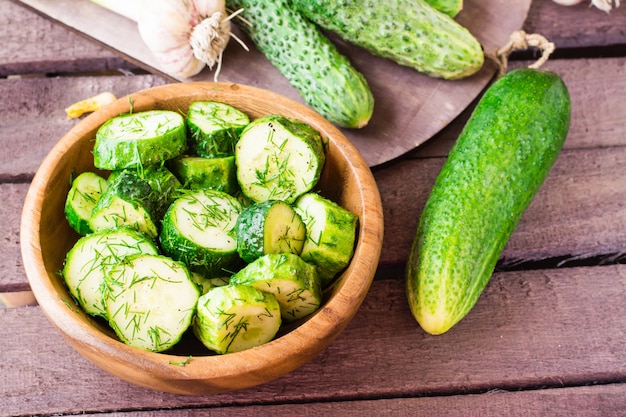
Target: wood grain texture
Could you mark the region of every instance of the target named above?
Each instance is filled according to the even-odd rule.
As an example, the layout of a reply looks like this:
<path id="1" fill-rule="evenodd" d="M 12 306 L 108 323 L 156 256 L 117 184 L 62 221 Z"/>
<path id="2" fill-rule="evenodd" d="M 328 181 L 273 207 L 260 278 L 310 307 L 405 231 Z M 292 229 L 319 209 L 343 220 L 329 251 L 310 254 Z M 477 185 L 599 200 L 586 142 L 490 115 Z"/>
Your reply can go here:
<path id="1" fill-rule="evenodd" d="M 623 196 L 626 192 L 626 147 L 563 150 L 544 184 L 523 216 L 518 227 L 511 237 L 500 258 L 509 265 L 555 258 L 569 259 L 603 257 L 608 261 L 614 256 L 623 257 L 626 252 L 626 243 L 623 232 L 626 227 L 626 208 L 623 203 Z M 385 221 L 385 236 L 381 265 L 402 265 L 405 261 L 416 229 L 419 216 L 445 158 L 408 159 L 397 163 L 391 168 L 376 171 L 375 176 L 382 193 Z"/>
<path id="2" fill-rule="evenodd" d="M 626 265 L 496 273 L 473 311 L 448 333 L 440 336 L 426 335 L 410 315 L 401 279 L 375 281 L 364 303 L 352 322 L 334 342 L 311 362 L 278 380 L 248 390 L 213 396 L 184 396 L 161 393 L 127 384 L 101 371 L 70 348 L 37 307 L 0 310 L 0 351 L 4 353 L 0 366 L 0 398 L 4 398 L 1 416 L 64 413 L 93 413 L 110 410 L 143 410 L 233 406 L 296 403 L 304 404 L 375 399 L 397 399 L 391 406 L 406 407 L 419 404 L 421 395 L 433 398 L 426 402 L 440 408 L 442 399 L 452 394 L 455 404 L 487 404 L 486 396 L 506 390 L 535 390 L 581 386 L 590 382 L 606 384 L 626 382 L 626 323 L 622 318 L 626 313 Z M 598 389 L 593 395 L 582 389 L 578 402 L 590 411 L 610 400 L 609 411 L 623 408 L 626 404 L 622 385 L 614 391 Z M 495 404 L 500 407 L 519 406 L 537 416 L 548 404 L 523 405 L 522 401 L 504 397 Z M 553 389 L 542 398 L 568 399 L 567 391 Z M 533 391 L 519 397 L 533 399 L 540 391 Z M 564 403 L 554 411 L 572 411 Z M 485 415 L 503 415 L 496 410 Z M 588 405 L 582 404 L 588 394 Z M 401 398 L 414 398 L 406 403 Z"/>
<path id="3" fill-rule="evenodd" d="M 78 119 L 68 119 L 64 109 L 73 103 L 106 91 L 120 97 L 136 91 L 167 83 L 162 78 L 151 75 L 129 77 L 109 76 L 74 78 L 39 78 L 0 80 L 0 96 L 4 98 L 0 103 L 0 112 L 3 116 L 0 123 L 0 145 L 4 150 L 0 155 L 0 181 L 29 181 L 45 157 L 57 141 L 78 122 Z"/>
<path id="4" fill-rule="evenodd" d="M 549 38 L 556 46 L 558 51 L 562 49 L 571 49 L 594 48 L 585 50 L 586 53 L 593 54 L 611 48 L 616 52 L 626 46 L 626 10 L 623 6 L 613 9 L 610 13 L 606 13 L 594 7 L 590 6 L 589 2 L 582 2 L 574 6 L 567 7 L 561 6 L 552 1 L 544 0 L 534 0 L 532 4 L 526 21 L 523 28 L 530 33 L 540 33 Z M 562 51 L 563 55 L 572 56 L 571 51 Z"/>
<path id="5" fill-rule="evenodd" d="M 389 416 L 429 417 L 437 415 L 460 415 L 476 416 L 563 416 L 583 415 L 587 417 L 622 417 L 625 406 L 626 384 L 611 384 L 607 385 L 566 388 L 555 390 L 537 390 L 518 392 L 495 391 L 479 394 L 414 398 L 400 398 L 354 401 L 324 402 L 305 404 L 292 404 L 245 406 L 240 408 L 210 408 L 158 411 L 137 411 L 120 413 L 84 414 L 85 417 L 144 417 L 151 416 L 186 417 L 205 416 L 209 411 L 211 416 L 217 417 L 240 416 L 292 416 L 323 417 L 331 415 L 344 415 L 356 417 Z"/>
<path id="6" fill-rule="evenodd" d="M 623 121 L 626 120 L 626 107 L 617 103 L 613 97 L 613 91 L 626 91 L 626 57 L 612 58 L 582 59 L 569 60 L 561 59 L 550 60 L 542 67 L 558 74 L 563 78 L 572 98 L 572 114 L 570 131 L 563 149 L 621 146 L 626 145 L 626 135 Z M 445 156 L 453 145 L 475 106 L 477 99 L 456 119 L 438 134 L 424 144 L 408 154 L 407 157 L 422 157 Z M 510 61 L 509 69 L 526 67 L 534 61 Z M 597 72 L 600 65 L 606 76 L 598 77 Z M 626 46 L 626 36 L 624 42 Z"/>
<path id="7" fill-rule="evenodd" d="M 19 225 L 24 199 L 28 188 L 28 184 L 0 184 L 0 219 L 3 219 L 0 223 L 0 272 L 0 292 L 26 291 L 30 289 L 25 274 L 19 247 L 20 244 Z"/>
<path id="8" fill-rule="evenodd" d="M 2 47 L 0 51 L 0 77 L 18 74 L 36 74 L 72 72 L 82 72 L 130 70 L 137 68 L 110 51 L 74 33 L 69 32 L 61 27 L 27 10 L 23 7 L 6 0 L 0 0 L 0 25 L 9 29 L 3 32 Z"/>

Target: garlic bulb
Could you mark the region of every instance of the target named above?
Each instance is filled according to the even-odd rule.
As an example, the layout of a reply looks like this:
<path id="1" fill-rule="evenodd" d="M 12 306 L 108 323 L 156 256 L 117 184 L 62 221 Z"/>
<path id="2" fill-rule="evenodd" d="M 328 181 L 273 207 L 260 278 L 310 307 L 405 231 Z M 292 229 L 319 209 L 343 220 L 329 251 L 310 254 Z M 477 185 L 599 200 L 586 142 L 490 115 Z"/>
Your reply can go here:
<path id="1" fill-rule="evenodd" d="M 160 0 L 156 1 L 140 0 L 91 0 L 95 3 L 137 22 L 140 35 L 166 73 L 177 78 L 188 78 L 197 74 L 207 65 L 211 70 L 217 64 L 216 79 L 218 74 L 223 53 L 231 36 L 231 16 L 226 15 L 225 0 Z"/>

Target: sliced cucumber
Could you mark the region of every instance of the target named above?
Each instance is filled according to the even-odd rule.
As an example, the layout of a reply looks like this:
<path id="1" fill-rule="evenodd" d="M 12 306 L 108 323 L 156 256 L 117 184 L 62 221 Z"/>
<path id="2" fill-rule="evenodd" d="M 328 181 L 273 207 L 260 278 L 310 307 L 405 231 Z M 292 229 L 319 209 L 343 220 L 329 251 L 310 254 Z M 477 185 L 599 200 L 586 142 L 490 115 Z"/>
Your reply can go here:
<path id="1" fill-rule="evenodd" d="M 65 206 L 65 216 L 70 226 L 79 234 L 84 235 L 92 232 L 89 222 L 93 208 L 103 192 L 107 187 L 107 180 L 93 172 L 83 172 L 73 180 L 67 196 Z"/>
<path id="2" fill-rule="evenodd" d="M 182 183 L 178 179 L 166 166 L 158 164 L 155 164 L 146 166 L 126 169 L 112 172 L 108 179 L 109 182 L 113 182 L 115 178 L 123 172 L 129 175 L 134 175 L 147 182 L 152 190 L 153 193 L 151 198 L 152 202 L 154 218 L 158 221 L 162 218 L 165 212 L 169 206 L 174 200 L 178 194 L 177 192 L 184 188 Z"/>
<path id="3" fill-rule="evenodd" d="M 223 276 L 224 272 L 238 267 L 240 260 L 237 250 L 235 228 L 237 219 L 242 209 L 238 200 L 226 193 L 214 190 L 194 190 L 177 199 L 170 207 L 163 218 L 160 237 L 161 247 L 167 255 L 186 264 L 192 270 L 206 276 Z"/>
<path id="4" fill-rule="evenodd" d="M 95 166 L 100 169 L 115 170 L 132 167 L 149 165 L 171 159 L 184 153 L 187 145 L 186 123 L 183 117 L 177 112 L 165 110 L 152 110 L 131 114 L 121 115 L 108 120 L 97 131 L 93 153 Z"/>
<path id="5" fill-rule="evenodd" d="M 248 115 L 236 108 L 225 103 L 210 101 L 201 101 L 191 103 L 188 110 L 187 122 L 190 133 L 188 141 L 191 153 L 206 158 L 229 156 L 234 155 L 235 145 L 243 128 L 250 122 Z"/>
<path id="6" fill-rule="evenodd" d="M 231 285 L 249 285 L 261 291 L 272 293 L 276 298 L 280 306 L 282 319 L 287 323 L 307 316 L 315 311 L 320 307 L 322 300 L 322 293 L 320 281 L 315 267 L 305 262 L 298 255 L 282 253 L 283 254 L 271 254 L 260 257 L 232 276 L 230 281 Z"/>
<path id="7" fill-rule="evenodd" d="M 271 199 L 282 200 L 291 203 L 300 195 L 312 189 L 318 182 L 325 160 L 324 147 L 320 134 L 307 124 L 280 116 L 273 115 L 257 119 L 249 124 L 242 133 L 235 151 L 237 167 L 237 177 L 243 193 L 253 201 L 258 202 Z"/>
<path id="8" fill-rule="evenodd" d="M 225 277 L 207 278 L 197 272 L 190 271 L 191 277 L 195 284 L 199 287 L 201 294 L 204 294 L 214 287 L 228 285 L 231 277 Z"/>
<path id="9" fill-rule="evenodd" d="M 353 255 L 358 221 L 358 216 L 345 209 L 334 202 L 314 193 L 307 193 L 299 198 L 295 203 L 295 208 L 302 218 L 306 226 L 307 237 L 300 255 L 304 260 L 316 266 L 324 287 L 328 285 L 336 275 L 348 265 Z"/>
<path id="10" fill-rule="evenodd" d="M 229 285 L 212 288 L 198 300 L 197 313 L 193 326 L 193 330 L 198 339 L 208 348 L 220 354 L 232 353 L 252 348 L 268 342 L 274 338 L 280 327 L 281 323 L 280 307 L 274 295 L 260 291 L 250 286 L 238 285 Z"/>
<path id="11" fill-rule="evenodd" d="M 236 176 L 235 156 L 208 158 L 193 156 L 182 156 L 169 161 L 168 165 L 171 170 L 185 187 L 191 189 L 212 189 L 222 191 L 232 195 L 238 191 L 239 187 Z"/>
<path id="12" fill-rule="evenodd" d="M 161 255 L 142 254 L 129 257 L 111 268 L 106 276 L 107 293 L 106 306 L 110 325 L 124 343 L 149 351 L 160 352 L 169 349 L 175 345 L 190 326 L 195 313 L 198 299 L 200 295 L 198 288 L 192 281 L 186 266 Z"/>
<path id="13" fill-rule="evenodd" d="M 144 253 L 157 255 L 158 249 L 151 240 L 144 235 L 132 229 L 122 228 L 119 229 L 90 234 L 79 239 L 72 249 L 68 252 L 63 270 L 63 276 L 66 284 L 71 294 L 85 312 L 92 315 L 106 317 L 106 310 L 104 292 L 106 288 L 105 283 L 105 277 L 106 271 L 123 260 L 127 256 Z"/>
<path id="14" fill-rule="evenodd" d="M 305 240 L 306 232 L 304 223 L 296 211 L 288 204 L 280 200 L 268 200 L 263 202 L 253 204 L 245 208 L 238 217 L 236 228 L 237 250 L 241 258 L 247 262 L 251 262 L 265 254 L 274 253 L 289 253 L 300 254 Z"/>
<path id="15" fill-rule="evenodd" d="M 130 170 L 125 170 L 115 175 L 109 183 L 107 188 L 94 207 L 90 221 L 90 226 L 93 231 L 101 231 L 122 226 L 127 226 L 144 233 L 151 238 L 156 238 L 158 233 L 156 213 L 159 201 L 152 189 L 149 182 L 143 179 Z"/>

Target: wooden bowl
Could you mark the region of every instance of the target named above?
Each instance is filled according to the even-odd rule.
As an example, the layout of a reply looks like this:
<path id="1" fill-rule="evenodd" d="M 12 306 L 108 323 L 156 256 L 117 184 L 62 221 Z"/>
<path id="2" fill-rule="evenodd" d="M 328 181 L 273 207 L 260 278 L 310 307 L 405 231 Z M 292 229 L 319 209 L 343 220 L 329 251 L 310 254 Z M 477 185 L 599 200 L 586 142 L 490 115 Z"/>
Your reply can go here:
<path id="1" fill-rule="evenodd" d="M 376 270 L 381 250 L 383 229 L 382 207 L 378 190 L 371 171 L 356 149 L 337 128 L 309 108 L 272 92 L 238 84 L 198 82 L 172 84 L 145 90 L 120 99 L 83 119 L 60 140 L 44 160 L 33 180 L 25 201 L 21 222 L 21 247 L 24 265 L 33 292 L 42 310 L 74 349 L 105 371 L 137 385 L 167 392 L 196 395 L 226 392 L 250 387 L 265 383 L 288 373 L 311 360 L 330 344 L 347 325 L 365 298 Z M 79 237 L 67 224 L 63 209 L 71 177 L 85 171 L 94 171 L 92 151 L 96 131 L 101 124 L 113 116 L 133 110 L 165 109 L 186 112 L 190 103 L 199 100 L 213 100 L 228 103 L 248 113 L 253 118 L 269 114 L 279 114 L 301 120 L 316 128 L 329 142 L 326 164 L 320 182 L 321 193 L 359 216 L 358 240 L 352 262 L 327 294 L 322 307 L 307 320 L 264 345 L 240 352 L 223 355 L 212 355 L 208 350 L 190 353 L 181 348 L 169 353 L 152 353 L 123 344 L 105 323 L 82 312 L 70 295 L 58 273 L 62 268 L 66 254 Z"/>

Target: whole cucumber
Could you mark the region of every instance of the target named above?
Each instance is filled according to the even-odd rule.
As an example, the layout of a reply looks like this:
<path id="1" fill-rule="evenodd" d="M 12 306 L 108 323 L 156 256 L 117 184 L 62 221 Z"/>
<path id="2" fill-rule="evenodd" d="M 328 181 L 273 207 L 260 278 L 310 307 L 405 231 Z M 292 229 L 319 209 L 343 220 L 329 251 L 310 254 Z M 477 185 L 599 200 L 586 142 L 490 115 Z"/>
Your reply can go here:
<path id="1" fill-rule="evenodd" d="M 233 10 L 244 9 L 240 15 L 245 21 L 239 26 L 246 32 L 257 47 L 302 96 L 305 102 L 327 119 L 338 126 L 350 128 L 361 128 L 368 124 L 373 112 L 374 99 L 366 79 L 320 30 L 317 26 L 296 12 L 287 0 L 226 0 L 227 9 Z"/>
<path id="2" fill-rule="evenodd" d="M 490 278 L 501 253 L 523 214 L 548 174 L 560 151 L 567 135 L 570 121 L 570 97 L 564 82 L 557 74 L 545 70 L 519 69 L 510 72 L 499 79 L 488 88 L 469 119 L 438 176 L 422 213 L 407 264 L 406 275 L 407 298 L 413 315 L 423 329 L 430 334 L 443 334 L 457 323 L 472 309 Z"/>
<path id="3" fill-rule="evenodd" d="M 401 65 L 407 66 L 432 77 L 450 79 L 464 78 L 473 74 L 481 68 L 484 62 L 484 53 L 478 40 L 466 29 L 448 15 L 436 9 L 424 0 L 292 0 L 293 6 L 305 16 L 325 29 L 334 32 L 347 41 L 364 48 L 373 54 L 390 59 Z"/>

